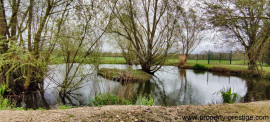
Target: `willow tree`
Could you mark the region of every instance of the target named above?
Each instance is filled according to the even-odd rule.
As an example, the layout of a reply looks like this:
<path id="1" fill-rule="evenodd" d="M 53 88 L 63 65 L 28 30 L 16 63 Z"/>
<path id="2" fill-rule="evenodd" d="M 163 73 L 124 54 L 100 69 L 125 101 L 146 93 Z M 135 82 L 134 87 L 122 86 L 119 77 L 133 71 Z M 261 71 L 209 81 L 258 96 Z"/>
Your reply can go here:
<path id="1" fill-rule="evenodd" d="M 1 28 L 0 32 L 1 36 L 1 52 L 0 61 L 1 59 L 0 68 L 0 73 L 1 81 L 7 86 L 9 93 L 15 96 L 28 95 L 31 99 L 41 95 L 41 97 L 35 99 L 38 101 L 32 102 L 35 104 L 40 104 L 38 100 L 43 98 L 43 93 L 45 89 L 43 86 L 44 85 L 43 80 L 47 71 L 47 67 L 49 63 L 50 55 L 54 48 L 57 37 L 60 29 L 61 29 L 67 10 L 72 2 L 72 0 L 49 0 L 45 1 L 39 0 L 30 0 L 26 1 L 16 0 L 0 0 L 0 12 L 1 10 L 0 19 L 0 24 Z M 25 96 L 20 98 L 26 98 Z M 40 107 L 37 105 L 36 108 Z"/>
<path id="2" fill-rule="evenodd" d="M 202 19 L 194 9 L 190 8 L 187 10 L 179 6 L 180 14 L 181 12 L 180 17 L 177 23 L 177 25 L 178 25 L 176 29 L 175 36 L 178 38 L 182 55 L 185 55 L 186 58 L 190 53 L 192 53 L 195 48 L 202 42 L 204 36 L 203 35 L 203 31 L 205 30 L 206 26 L 203 19 Z"/>
<path id="3" fill-rule="evenodd" d="M 0 29 L 1 27 L 0 32 L 0 43 L 1 41 L 0 46 L 1 46 L 0 49 L 0 53 L 2 54 L 7 51 L 8 47 L 7 42 L 7 29 L 8 31 L 7 26 L 6 17 L 5 13 L 6 14 L 4 6 L 4 1 L 2 0 L 0 0 Z"/>
<path id="4" fill-rule="evenodd" d="M 63 73 L 63 80 L 56 79 L 52 76 L 51 78 L 57 85 L 56 89 L 59 89 L 59 96 L 64 104 L 68 104 L 75 105 L 75 101 L 80 102 L 77 98 L 80 94 L 76 93 L 76 90 L 80 89 L 86 83 L 87 79 L 91 73 L 93 73 L 92 69 L 99 67 L 97 66 L 93 66 L 90 71 L 84 69 L 85 65 L 83 65 L 85 61 L 89 60 L 88 58 L 94 54 L 92 53 L 98 52 L 100 47 L 100 41 L 106 30 L 111 18 L 111 13 L 105 7 L 106 0 L 102 0 L 98 1 L 94 0 L 90 0 L 86 1 L 75 1 L 71 9 L 68 10 L 68 15 L 65 22 L 63 23 L 64 27 L 60 29 L 59 37 L 56 44 L 61 54 L 64 58 L 65 67 L 65 71 Z M 90 58 L 95 58 L 94 56 Z"/>
<path id="5" fill-rule="evenodd" d="M 244 48 L 247 54 L 249 62 L 249 69 L 256 73 L 260 73 L 261 69 L 258 68 L 257 62 L 261 57 L 266 44 L 270 39 L 270 12 L 269 14 L 270 8 L 270 4 L 269 0 L 216 0 L 209 2 L 205 2 L 205 9 L 207 10 L 207 14 L 210 22 L 216 27 L 223 31 L 226 36 L 230 42 L 236 42 L 241 44 Z"/>
<path id="6" fill-rule="evenodd" d="M 165 61 L 172 46 L 175 41 L 173 34 L 175 29 L 175 25 L 177 18 L 177 10 L 173 2 L 174 1 L 166 0 L 118 0 L 111 3 L 112 7 L 114 4 L 116 7 L 115 9 L 111 9 L 113 12 L 113 20 L 109 32 L 116 34 L 126 39 L 132 44 L 133 48 L 131 48 L 140 64 L 142 68 L 142 70 L 148 73 L 153 74 L 164 65 Z"/>

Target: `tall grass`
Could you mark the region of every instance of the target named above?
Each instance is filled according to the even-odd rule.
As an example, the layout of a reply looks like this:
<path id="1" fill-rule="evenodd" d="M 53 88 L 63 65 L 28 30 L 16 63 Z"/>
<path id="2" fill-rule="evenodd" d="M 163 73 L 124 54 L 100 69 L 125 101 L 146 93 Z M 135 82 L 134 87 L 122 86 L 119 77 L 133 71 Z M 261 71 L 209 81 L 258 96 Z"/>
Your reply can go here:
<path id="1" fill-rule="evenodd" d="M 223 102 L 224 103 L 235 103 L 237 99 L 241 97 L 240 95 L 236 93 L 232 93 L 231 88 L 230 88 L 226 90 L 224 89 L 223 88 L 220 92 L 222 96 Z"/>
<path id="2" fill-rule="evenodd" d="M 155 105 L 154 100 L 155 99 L 151 96 L 147 97 L 143 97 L 140 95 L 136 104 L 139 105 L 143 105 L 150 106 Z"/>
<path id="3" fill-rule="evenodd" d="M 106 94 L 99 94 L 95 96 L 95 99 L 90 99 L 90 104 L 91 106 L 95 106 L 112 105 L 136 105 L 134 104 L 139 105 L 154 105 L 154 101 L 153 97 L 150 96 L 146 98 L 147 97 L 143 97 L 140 95 L 137 100 L 133 101 L 135 99 L 131 97 L 130 99 L 125 99 L 125 98 L 114 95 L 108 93 Z"/>

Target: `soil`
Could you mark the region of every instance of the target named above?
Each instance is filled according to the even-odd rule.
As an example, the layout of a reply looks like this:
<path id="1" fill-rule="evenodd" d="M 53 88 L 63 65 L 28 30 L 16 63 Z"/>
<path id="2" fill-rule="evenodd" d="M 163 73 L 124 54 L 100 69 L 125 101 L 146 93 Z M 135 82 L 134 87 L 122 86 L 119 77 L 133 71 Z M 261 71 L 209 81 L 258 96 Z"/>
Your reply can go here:
<path id="1" fill-rule="evenodd" d="M 183 121 L 185 116 L 194 116 L 200 117 L 193 121 L 198 121 L 200 118 L 204 120 L 210 119 L 209 116 L 211 116 L 214 120 L 220 121 L 220 118 L 213 118 L 214 117 L 228 117 L 224 120 L 235 120 L 237 115 L 237 117 L 242 116 L 242 119 L 251 119 L 251 115 L 253 117 L 252 119 L 260 119 L 264 121 L 269 121 L 270 111 L 270 101 L 259 101 L 261 102 L 243 103 L 230 104 L 210 105 L 185 105 L 172 107 L 152 106 L 114 106 L 92 107 L 83 107 L 68 109 L 42 110 L 29 110 L 25 111 L 13 110 L 6 110 L 0 111 L 0 121 L 6 122 L 9 121 L 72 121 Z"/>

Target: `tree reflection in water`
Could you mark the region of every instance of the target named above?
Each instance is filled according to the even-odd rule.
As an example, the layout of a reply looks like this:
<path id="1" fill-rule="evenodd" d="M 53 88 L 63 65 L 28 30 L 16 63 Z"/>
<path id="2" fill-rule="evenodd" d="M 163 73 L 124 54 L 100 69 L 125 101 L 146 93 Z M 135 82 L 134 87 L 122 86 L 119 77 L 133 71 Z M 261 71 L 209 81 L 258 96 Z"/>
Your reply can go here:
<path id="1" fill-rule="evenodd" d="M 107 93 L 116 94 L 123 97 L 127 98 L 131 98 L 137 101 L 138 97 L 141 96 L 145 97 L 152 96 L 154 99 L 156 105 L 161 105 L 170 106 L 188 104 L 206 104 L 219 103 L 221 100 L 221 95 L 218 95 L 217 92 L 224 88 L 232 88 L 233 92 L 238 93 L 245 98 L 245 101 L 259 100 L 264 99 L 270 99 L 270 84 L 268 80 L 254 79 L 250 78 L 246 79 L 230 76 L 223 75 L 207 72 L 203 72 L 191 70 L 179 69 L 177 67 L 169 66 L 165 66 L 159 71 L 154 75 L 151 80 L 147 82 L 141 82 L 129 84 L 122 84 L 118 82 L 107 80 L 99 76 L 89 77 L 85 82 L 82 88 L 72 92 L 80 94 L 82 95 L 76 99 L 81 102 L 76 102 L 80 105 L 87 105 L 89 102 L 89 98 L 93 98 L 97 93 Z M 59 103 L 57 96 L 51 94 L 53 93 L 57 94 L 57 90 L 52 88 L 58 85 L 53 85 L 50 79 L 46 79 L 46 83 L 50 84 L 51 89 L 47 89 L 46 94 L 46 99 L 51 105 Z M 100 65 L 104 67 L 117 68 L 123 69 L 128 67 L 125 65 Z M 137 69 L 141 67 L 139 67 L 133 66 L 128 68 Z M 56 79 L 62 79 L 60 74 Z M 57 67 L 59 73 L 61 68 Z"/>

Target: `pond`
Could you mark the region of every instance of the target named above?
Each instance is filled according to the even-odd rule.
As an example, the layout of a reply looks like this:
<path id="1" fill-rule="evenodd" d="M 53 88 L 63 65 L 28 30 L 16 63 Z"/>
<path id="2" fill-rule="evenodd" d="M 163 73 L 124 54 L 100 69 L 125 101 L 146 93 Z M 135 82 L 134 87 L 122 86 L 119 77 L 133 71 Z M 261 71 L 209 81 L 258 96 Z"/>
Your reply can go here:
<path id="1" fill-rule="evenodd" d="M 71 100 L 73 104 L 80 106 L 89 105 L 89 100 L 94 98 L 95 95 L 101 93 L 103 94 L 108 93 L 115 94 L 119 96 L 137 98 L 140 96 L 152 96 L 155 101 L 155 105 L 171 106 L 180 105 L 191 104 L 195 105 L 214 104 L 222 103 L 220 91 L 224 89 L 232 88 L 232 92 L 237 93 L 242 97 L 241 101 L 244 102 L 268 99 L 270 99 L 270 82 L 266 80 L 249 78 L 247 79 L 234 76 L 229 76 L 207 72 L 202 72 L 186 69 L 179 69 L 174 66 L 164 66 L 158 71 L 155 74 L 149 82 L 141 82 L 129 84 L 122 84 L 122 83 L 105 79 L 97 74 L 93 65 L 84 64 L 80 69 L 78 74 L 81 74 L 74 78 L 75 83 L 81 80 L 81 85 L 74 85 L 70 90 L 71 95 L 69 100 Z M 49 105 L 54 106 L 61 103 L 62 101 L 59 97 L 59 87 L 64 79 L 66 67 L 64 63 L 59 65 L 51 65 L 46 79 L 45 80 L 45 99 Z M 133 66 L 114 64 L 104 64 L 99 66 L 99 68 L 114 68 L 125 69 L 127 68 L 140 69 L 140 66 Z"/>

